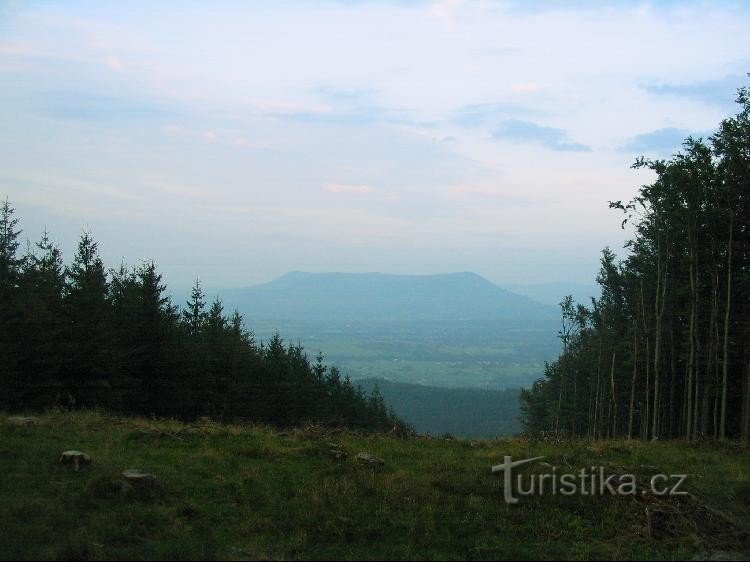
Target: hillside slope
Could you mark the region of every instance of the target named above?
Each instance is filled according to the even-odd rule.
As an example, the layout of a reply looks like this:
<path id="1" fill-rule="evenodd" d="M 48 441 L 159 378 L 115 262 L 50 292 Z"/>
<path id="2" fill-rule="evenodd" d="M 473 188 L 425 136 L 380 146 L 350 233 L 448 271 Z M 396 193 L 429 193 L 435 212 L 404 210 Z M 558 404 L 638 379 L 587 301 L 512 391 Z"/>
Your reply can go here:
<path id="1" fill-rule="evenodd" d="M 94 413 L 57 413 L 40 416 L 35 425 L 17 428 L 0 415 L 0 554 L 3 559 L 358 559 L 688 559 L 698 553 L 748 550 L 750 450 L 731 443 L 723 446 L 667 442 L 577 442 L 550 444 L 521 440 L 493 441 L 431 440 L 323 432 L 314 428 L 284 432 L 261 427 L 221 426 L 208 422 L 187 426 L 176 423 L 116 418 Z M 524 497 L 516 506 L 503 503 L 502 479 L 489 473 L 491 465 L 501 462 L 504 454 L 523 459 L 544 454 L 548 462 L 572 472 L 586 466 L 603 465 L 614 471 L 630 470 L 645 476 L 657 468 L 668 473 L 688 473 L 687 488 L 693 498 L 562 496 Z M 92 464 L 77 471 L 57 463 L 62 451 L 75 448 L 91 455 Z M 123 469 L 142 469 L 157 476 L 159 483 L 151 488 L 122 483 Z M 360 451 L 380 456 L 386 464 L 374 468 L 355 459 Z"/>

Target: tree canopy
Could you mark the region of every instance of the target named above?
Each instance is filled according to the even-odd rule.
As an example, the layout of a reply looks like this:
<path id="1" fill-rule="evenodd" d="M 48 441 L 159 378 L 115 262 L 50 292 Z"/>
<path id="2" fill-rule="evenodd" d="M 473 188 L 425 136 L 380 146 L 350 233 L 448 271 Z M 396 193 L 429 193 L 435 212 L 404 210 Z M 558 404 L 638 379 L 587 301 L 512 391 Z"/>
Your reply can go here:
<path id="1" fill-rule="evenodd" d="M 0 407 L 13 410 L 56 407 L 75 408 L 99 407 L 130 414 L 191 419 L 206 415 L 215 419 L 259 422 L 285 426 L 310 423 L 374 430 L 410 430 L 385 405 L 379 392 L 365 393 L 319 355 L 313 363 L 300 345 L 286 344 L 278 334 L 265 343 L 257 343 L 238 312 L 226 315 L 220 299 L 209 304 L 198 280 L 188 301 L 182 307 L 173 304 L 154 262 L 108 270 L 100 257 L 98 244 L 89 232 L 83 232 L 71 264 L 65 267 L 61 252 L 45 231 L 39 242 L 20 252 L 20 227 L 13 208 L 7 200 L 0 207 L 0 354 L 4 366 L 0 372 Z"/>
<path id="2" fill-rule="evenodd" d="M 573 307 L 572 299 L 563 300 L 563 355 L 546 367 L 544 378 L 522 393 L 523 422 L 527 431 L 556 432 L 574 436 L 663 438 L 669 437 L 725 439 L 732 436 L 750 440 L 750 202 L 750 89 L 742 88 L 738 93 L 739 114 L 722 121 L 717 131 L 707 139 L 686 138 L 681 151 L 669 159 L 637 159 L 633 167 L 652 170 L 656 180 L 642 187 L 632 202 L 612 202 L 609 206 L 624 213 L 623 226 L 631 224 L 635 235 L 626 245 L 626 256 L 620 260 L 608 248 L 603 251 L 599 276 L 600 298 Z"/>

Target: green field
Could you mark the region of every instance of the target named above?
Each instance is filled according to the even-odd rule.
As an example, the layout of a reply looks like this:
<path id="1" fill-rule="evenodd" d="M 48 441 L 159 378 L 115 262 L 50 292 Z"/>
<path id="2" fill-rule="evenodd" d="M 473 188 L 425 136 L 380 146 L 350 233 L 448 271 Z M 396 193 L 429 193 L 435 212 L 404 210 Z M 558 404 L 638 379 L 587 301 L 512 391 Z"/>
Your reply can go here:
<path id="1" fill-rule="evenodd" d="M 747 529 L 750 524 L 750 449 L 737 444 L 690 444 L 682 442 L 589 442 L 547 443 L 523 439 L 492 441 L 448 440 L 326 432 L 318 428 L 281 431 L 264 427 L 215 424 L 207 421 L 189 426 L 175 422 L 120 418 L 92 412 L 70 413 L 54 412 L 38 417 L 35 425 L 21 428 L 0 422 L 0 552 L 3 559 L 290 559 L 553 559 L 678 559 L 750 551 Z M 656 469 L 669 473 L 688 473 L 689 498 L 548 496 L 523 498 L 517 506 L 504 504 L 501 479 L 489 472 L 507 453 L 523 459 L 544 454 L 548 462 L 571 471 L 594 465 L 645 476 Z M 62 450 L 77 449 L 92 455 L 93 463 L 78 472 L 57 463 Z M 120 471 L 131 468 L 143 469 L 159 477 L 154 488 L 122 484 Z M 373 468 L 354 459 L 358 452 L 369 452 L 385 459 L 385 466 Z"/>
<path id="2" fill-rule="evenodd" d="M 291 336 L 289 341 L 302 343 L 310 354 L 314 355 L 319 351 L 323 352 L 327 360 L 338 367 L 353 380 L 383 378 L 397 382 L 449 388 L 468 388 L 499 389 L 528 387 L 544 373 L 544 360 L 525 351 L 515 341 L 509 342 L 498 337 L 497 346 L 460 346 L 415 339 L 400 340 L 373 336 L 359 333 L 345 336 L 313 335 Z M 271 338 L 272 331 L 266 330 L 261 332 L 263 341 Z M 290 329 L 285 333 L 295 334 L 302 331 Z M 535 333 L 533 341 L 537 341 L 539 336 Z M 553 356 L 550 349 L 549 358 Z"/>

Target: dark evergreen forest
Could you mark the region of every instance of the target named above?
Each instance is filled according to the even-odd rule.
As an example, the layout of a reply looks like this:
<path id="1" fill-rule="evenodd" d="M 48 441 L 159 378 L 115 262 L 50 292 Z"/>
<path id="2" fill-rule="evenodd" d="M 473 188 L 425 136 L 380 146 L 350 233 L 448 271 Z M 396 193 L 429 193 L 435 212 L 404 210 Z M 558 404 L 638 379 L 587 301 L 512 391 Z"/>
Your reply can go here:
<path id="1" fill-rule="evenodd" d="M 0 409 L 21 410 L 101 408 L 127 414 L 176 418 L 189 420 L 204 416 L 223 421 L 247 421 L 286 426 L 311 423 L 371 430 L 409 430 L 386 406 L 377 388 L 368 395 L 332 366 L 327 366 L 321 355 L 312 361 L 300 345 L 287 345 L 278 334 L 265 343 L 257 343 L 238 312 L 226 315 L 221 300 L 208 303 L 198 281 L 188 302 L 179 307 L 171 302 L 154 262 L 108 270 L 100 257 L 97 243 L 88 231 L 83 234 L 71 263 L 65 266 L 61 252 L 46 232 L 36 244 L 28 243 L 22 252 L 20 222 L 7 199 L 0 209 Z"/>
<path id="2" fill-rule="evenodd" d="M 750 439 L 750 195 L 750 88 L 741 88 L 738 95 L 739 113 L 722 121 L 717 131 L 706 139 L 686 138 L 681 151 L 669 159 L 638 159 L 633 167 L 651 170 L 656 177 L 652 184 L 642 186 L 632 202 L 610 202 L 610 207 L 623 213 L 623 227 L 632 227 L 634 235 L 626 245 L 626 256 L 620 260 L 610 249 L 604 249 L 598 279 L 602 297 L 580 305 L 567 298 L 562 302 L 562 355 L 546 368 L 545 376 L 522 394 L 523 420 L 527 431 L 572 436 L 604 437 Z"/>

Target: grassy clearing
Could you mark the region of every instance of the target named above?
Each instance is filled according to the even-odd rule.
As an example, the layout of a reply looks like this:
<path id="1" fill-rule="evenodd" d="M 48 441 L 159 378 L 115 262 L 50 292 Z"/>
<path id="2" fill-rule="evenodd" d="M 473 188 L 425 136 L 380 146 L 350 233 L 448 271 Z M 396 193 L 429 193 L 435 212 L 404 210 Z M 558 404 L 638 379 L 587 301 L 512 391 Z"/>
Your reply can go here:
<path id="1" fill-rule="evenodd" d="M 284 432 L 264 427 L 202 424 L 117 418 L 94 412 L 54 412 L 37 418 L 37 424 L 26 428 L 0 423 L 0 554 L 3 559 L 213 559 L 321 559 L 551 559 L 616 559 L 621 558 L 678 559 L 709 551 L 750 551 L 746 530 L 750 525 L 750 449 L 737 445 L 619 442 L 543 443 L 525 440 L 481 441 L 415 439 L 322 432 L 314 428 Z M 507 454 L 520 458 L 545 455 L 548 462 L 572 470 L 594 465 L 646 475 L 656 467 L 664 473 L 689 473 L 686 487 L 695 499 L 676 501 L 622 497 L 529 497 L 510 507 L 503 502 L 501 479 L 488 471 Z M 122 484 L 120 472 L 133 467 L 157 474 L 160 485 L 142 489 Z M 74 448 L 91 454 L 94 464 L 77 472 L 57 463 L 61 451 Z M 383 468 L 362 467 L 353 457 L 364 450 L 386 460 Z M 338 459 L 331 449 L 347 453 Z"/>

